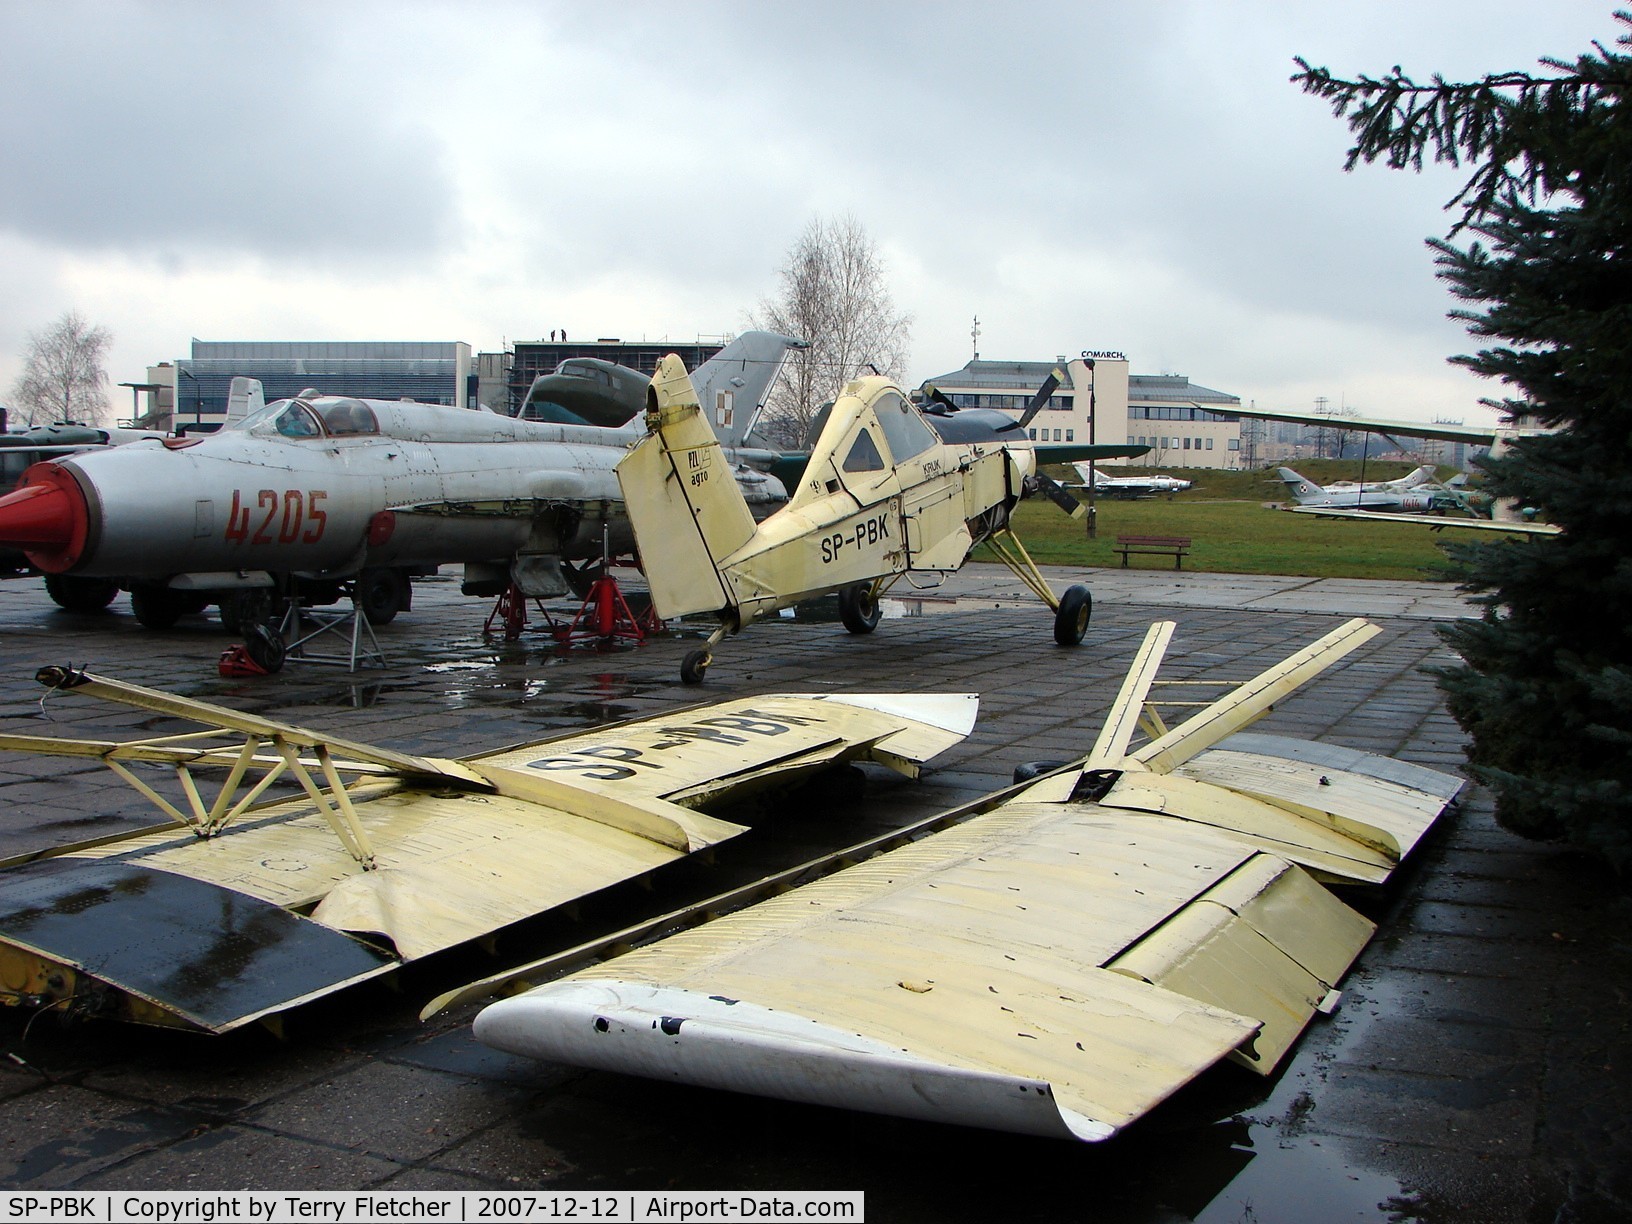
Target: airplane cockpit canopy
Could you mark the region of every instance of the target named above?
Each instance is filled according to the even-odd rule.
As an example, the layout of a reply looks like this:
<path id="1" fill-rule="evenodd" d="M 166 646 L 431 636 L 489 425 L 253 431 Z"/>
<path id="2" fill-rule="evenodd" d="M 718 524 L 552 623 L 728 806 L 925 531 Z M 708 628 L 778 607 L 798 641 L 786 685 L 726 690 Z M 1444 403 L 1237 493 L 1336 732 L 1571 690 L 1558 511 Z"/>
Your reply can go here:
<path id="1" fill-rule="evenodd" d="M 883 431 L 895 463 L 899 464 L 921 453 L 937 443 L 939 437 L 900 393 L 889 390 L 873 401 L 872 407 Z"/>
<path id="2" fill-rule="evenodd" d="M 297 440 L 310 438 L 373 435 L 379 432 L 378 422 L 372 409 L 360 400 L 341 397 L 325 397 L 312 402 L 301 399 L 276 400 L 227 428 L 263 435 L 274 435 Z"/>

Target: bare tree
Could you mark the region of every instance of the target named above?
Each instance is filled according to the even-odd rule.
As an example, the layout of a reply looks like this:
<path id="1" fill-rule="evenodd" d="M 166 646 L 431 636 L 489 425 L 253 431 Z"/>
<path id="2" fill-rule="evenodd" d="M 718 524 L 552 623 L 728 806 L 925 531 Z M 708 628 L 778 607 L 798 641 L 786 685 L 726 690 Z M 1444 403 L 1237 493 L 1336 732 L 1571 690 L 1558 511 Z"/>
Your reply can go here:
<path id="1" fill-rule="evenodd" d="M 29 425 L 75 421 L 96 424 L 107 412 L 105 359 L 113 334 L 104 327 L 91 327 L 77 311 L 69 310 L 49 328 L 30 334 L 24 370 L 13 389 L 14 399 Z"/>
<path id="2" fill-rule="evenodd" d="M 806 340 L 810 348 L 792 353 L 770 397 L 762 430 L 770 441 L 789 446 L 802 445 L 813 417 L 823 404 L 834 399 L 845 383 L 871 367 L 894 379 L 904 374 L 912 317 L 896 313 L 876 246 L 856 218 L 848 215 L 835 220 L 813 219 L 794 243 L 779 274 L 780 292 L 774 300 L 764 300 L 752 324 Z"/>

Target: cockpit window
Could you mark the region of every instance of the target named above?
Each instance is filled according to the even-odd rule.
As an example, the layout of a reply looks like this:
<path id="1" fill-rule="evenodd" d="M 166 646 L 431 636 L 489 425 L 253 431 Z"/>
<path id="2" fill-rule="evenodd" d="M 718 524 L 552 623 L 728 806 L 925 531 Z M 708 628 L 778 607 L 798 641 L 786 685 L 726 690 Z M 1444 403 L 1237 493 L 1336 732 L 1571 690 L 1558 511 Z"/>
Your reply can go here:
<path id="1" fill-rule="evenodd" d="M 308 405 L 298 400 L 289 401 L 279 414 L 273 419 L 273 426 L 279 435 L 296 439 L 322 436 L 322 428 L 316 416 Z"/>
<path id="2" fill-rule="evenodd" d="M 884 432 L 887 444 L 895 460 L 898 464 L 926 450 L 937 442 L 937 436 L 900 394 L 892 391 L 879 396 L 872 406 Z"/>
<path id="3" fill-rule="evenodd" d="M 330 434 L 338 437 L 377 434 L 378 424 L 372 409 L 362 401 L 348 398 L 322 400 L 313 405 Z"/>
<path id="4" fill-rule="evenodd" d="M 877 446 L 869 432 L 863 430 L 852 445 L 842 465 L 844 472 L 861 472 L 882 471 L 886 466 Z"/>

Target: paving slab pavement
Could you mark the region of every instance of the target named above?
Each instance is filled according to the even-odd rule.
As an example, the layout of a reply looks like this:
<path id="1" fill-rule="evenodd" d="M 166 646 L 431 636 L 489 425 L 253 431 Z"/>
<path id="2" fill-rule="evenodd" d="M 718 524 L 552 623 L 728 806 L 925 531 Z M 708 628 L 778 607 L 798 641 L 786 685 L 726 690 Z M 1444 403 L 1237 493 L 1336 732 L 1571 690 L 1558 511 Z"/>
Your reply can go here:
<path id="1" fill-rule="evenodd" d="M 862 1189 L 879 1220 L 1305 1221 L 1310 1220 L 1623 1220 L 1632 1217 L 1632 1134 L 1624 1109 L 1632 1079 L 1632 905 L 1576 855 L 1522 841 L 1496 827 L 1487 797 L 1475 790 L 1388 891 L 1357 899 L 1383 926 L 1349 977 L 1337 1015 L 1314 1024 L 1281 1074 L 1268 1082 L 1222 1067 L 1110 1145 L 1087 1147 L 786 1104 L 523 1061 L 482 1048 L 469 1037 L 470 1007 L 421 1025 L 414 1014 L 425 997 L 497 966 L 473 955 L 411 968 L 395 992 L 365 987 L 292 1016 L 284 1041 L 258 1031 L 213 1039 L 0 1012 L 0 1186 L 18 1188 Z M 1385 633 L 1313 687 L 1279 706 L 1260 729 L 1302 734 L 1454 769 L 1461 738 L 1423 667 L 1448 661 L 1433 622 L 1469 609 L 1445 587 L 1111 570 L 1049 573 L 1056 586 L 1087 579 L 1097 595 L 1094 622 L 1082 648 L 1054 647 L 1048 618 L 999 567 L 972 566 L 864 639 L 849 639 L 822 607 L 758 627 L 722 647 L 705 695 L 856 689 L 981 691 L 982 721 L 920 787 L 876 779 L 864 801 L 791 813 L 784 849 L 797 852 L 944 807 L 1005 783 L 1015 763 L 1084 752 L 1149 620 L 1166 615 L 1179 623 L 1166 678 L 1240 680 L 1357 612 L 1377 617 Z M 201 618 L 160 634 L 137 628 L 121 601 L 102 617 L 59 612 L 32 581 L 0 582 L 0 728 L 111 738 L 138 733 L 147 716 L 44 692 L 28 679 L 41 664 L 64 663 L 411 751 L 455 755 L 692 702 L 698 693 L 673 681 L 692 635 L 602 653 L 553 650 L 539 634 L 510 645 L 481 638 L 482 607 L 440 580 L 419 584 L 413 612 L 380 632 L 390 665 L 353 674 L 306 664 L 262 680 L 222 680 L 213 665 L 230 638 Z M 10 755 L 0 759 L 0 856 L 148 823 L 143 802 L 100 768 Z"/>

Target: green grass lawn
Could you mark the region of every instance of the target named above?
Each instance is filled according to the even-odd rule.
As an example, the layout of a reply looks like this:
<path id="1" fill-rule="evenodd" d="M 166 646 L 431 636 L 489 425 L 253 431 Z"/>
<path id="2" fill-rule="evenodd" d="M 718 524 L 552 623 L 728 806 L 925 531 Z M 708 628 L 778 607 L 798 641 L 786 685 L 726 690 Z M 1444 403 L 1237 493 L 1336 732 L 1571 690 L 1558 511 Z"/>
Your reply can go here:
<path id="1" fill-rule="evenodd" d="M 1022 502 L 1015 516 L 1014 529 L 1039 564 L 1121 565 L 1113 549 L 1117 534 L 1183 536 L 1193 541 L 1182 568 L 1194 571 L 1407 580 L 1425 580 L 1437 577 L 1428 570 L 1445 559 L 1436 541 L 1455 533 L 1439 534 L 1424 526 L 1321 519 L 1263 508 L 1265 503 L 1283 501 L 1284 487 L 1268 472 L 1162 469 L 1196 482 L 1192 489 L 1169 498 L 1097 501 L 1097 538 L 1087 539 L 1083 520 L 1073 520 L 1041 497 Z M 1323 461 L 1297 468 L 1316 483 L 1359 478 L 1358 462 Z M 1366 479 L 1390 479 L 1410 470 L 1410 464 L 1370 462 L 1366 468 Z M 1134 557 L 1130 566 L 1142 569 L 1171 569 L 1171 557 Z M 994 559 L 980 549 L 976 559 Z"/>

